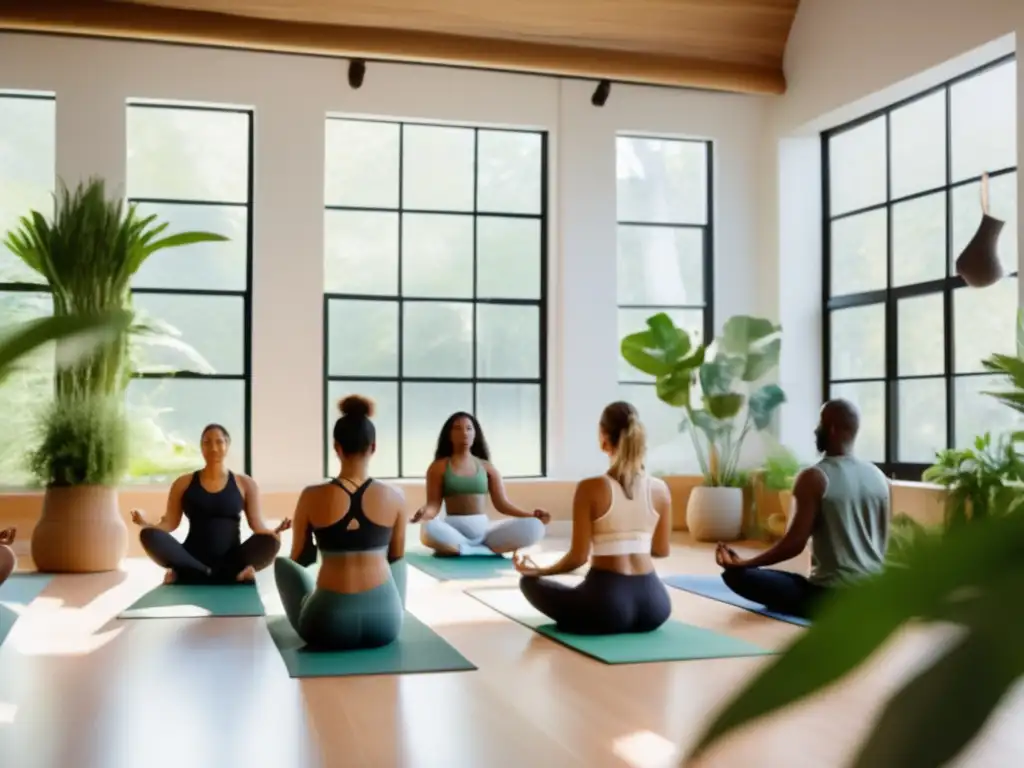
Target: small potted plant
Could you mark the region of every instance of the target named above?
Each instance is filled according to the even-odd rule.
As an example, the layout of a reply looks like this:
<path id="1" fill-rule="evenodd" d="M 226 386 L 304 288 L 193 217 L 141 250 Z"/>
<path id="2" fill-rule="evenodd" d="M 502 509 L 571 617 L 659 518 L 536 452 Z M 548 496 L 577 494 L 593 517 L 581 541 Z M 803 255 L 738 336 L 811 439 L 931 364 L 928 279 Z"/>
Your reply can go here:
<path id="1" fill-rule="evenodd" d="M 786 531 L 791 514 L 792 489 L 796 476 L 803 467 L 795 454 L 783 445 L 777 444 L 770 449 L 762 467 L 752 473 L 756 516 L 753 534 L 758 537 L 765 536 L 770 540 L 780 539 Z"/>
<path id="2" fill-rule="evenodd" d="M 765 431 L 771 423 L 773 414 L 786 398 L 781 388 L 771 383 L 758 385 L 778 364 L 781 347 L 781 327 L 764 318 L 737 316 L 730 318 L 710 349 L 693 343 L 686 331 L 675 326 L 669 315 L 660 312 L 647 319 L 648 329 L 626 336 L 621 343 L 621 355 L 636 369 L 655 377 L 658 398 L 684 411 L 680 427 L 691 435 L 704 483 L 692 491 L 687 507 L 687 527 L 697 541 L 732 541 L 742 536 L 744 513 L 743 488 L 748 477 L 740 467 L 744 439 L 753 431 Z"/>

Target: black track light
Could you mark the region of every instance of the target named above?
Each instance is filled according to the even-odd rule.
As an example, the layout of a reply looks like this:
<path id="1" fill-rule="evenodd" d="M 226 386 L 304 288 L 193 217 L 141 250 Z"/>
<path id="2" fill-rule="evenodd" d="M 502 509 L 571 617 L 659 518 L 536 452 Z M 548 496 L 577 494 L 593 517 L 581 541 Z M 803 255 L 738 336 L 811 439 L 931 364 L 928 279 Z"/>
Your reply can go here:
<path id="1" fill-rule="evenodd" d="M 366 69 L 366 62 L 361 59 L 351 59 L 348 71 L 348 82 L 351 88 L 358 89 L 363 85 Z"/>
<path id="2" fill-rule="evenodd" d="M 601 80 L 594 91 L 591 101 L 595 107 L 603 107 L 609 98 L 611 86 L 611 82 L 608 80 Z"/>

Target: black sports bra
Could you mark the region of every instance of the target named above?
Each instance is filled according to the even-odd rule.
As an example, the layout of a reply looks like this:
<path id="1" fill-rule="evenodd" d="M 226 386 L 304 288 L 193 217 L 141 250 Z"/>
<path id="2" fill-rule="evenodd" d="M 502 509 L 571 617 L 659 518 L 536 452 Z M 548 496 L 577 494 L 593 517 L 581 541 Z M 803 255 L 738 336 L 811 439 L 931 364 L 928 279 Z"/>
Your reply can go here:
<path id="1" fill-rule="evenodd" d="M 355 490 L 351 492 L 339 479 L 332 479 L 331 483 L 345 491 L 350 496 L 350 505 L 346 514 L 338 521 L 322 528 L 313 528 L 313 533 L 317 547 L 323 553 L 348 553 L 384 549 L 389 545 L 393 528 L 378 525 L 367 518 L 362 509 L 362 496 L 373 481 L 369 479 Z"/>

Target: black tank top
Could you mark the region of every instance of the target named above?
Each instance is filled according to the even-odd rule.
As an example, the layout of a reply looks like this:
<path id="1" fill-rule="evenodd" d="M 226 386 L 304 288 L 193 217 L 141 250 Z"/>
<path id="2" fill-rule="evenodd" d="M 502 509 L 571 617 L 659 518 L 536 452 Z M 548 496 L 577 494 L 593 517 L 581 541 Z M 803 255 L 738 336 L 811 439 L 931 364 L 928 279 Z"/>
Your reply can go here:
<path id="1" fill-rule="evenodd" d="M 317 546 L 322 553 L 352 553 L 386 548 L 391 541 L 392 528 L 378 525 L 367 518 L 362 509 L 363 494 L 373 481 L 369 479 L 355 490 L 351 492 L 339 479 L 332 479 L 331 483 L 342 489 L 350 498 L 349 508 L 346 514 L 338 521 L 322 528 L 312 528 Z"/>
<path id="2" fill-rule="evenodd" d="M 189 531 L 183 545 L 195 557 L 211 567 L 230 550 L 240 544 L 240 522 L 245 502 L 233 473 L 229 472 L 226 486 L 218 493 L 211 493 L 202 486 L 198 472 L 195 472 L 182 498 L 182 510 L 189 523 Z"/>

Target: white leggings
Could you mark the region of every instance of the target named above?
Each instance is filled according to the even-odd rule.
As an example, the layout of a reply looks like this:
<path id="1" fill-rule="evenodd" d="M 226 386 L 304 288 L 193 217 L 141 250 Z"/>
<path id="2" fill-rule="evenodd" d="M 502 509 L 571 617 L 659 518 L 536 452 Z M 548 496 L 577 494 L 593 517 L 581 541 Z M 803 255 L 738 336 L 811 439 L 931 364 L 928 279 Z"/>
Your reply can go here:
<path id="1" fill-rule="evenodd" d="M 448 515 L 430 520 L 421 527 L 421 540 L 424 545 L 447 554 L 505 553 L 536 544 L 544 535 L 544 525 L 538 518 L 514 518 L 495 523 L 491 522 L 486 514 Z"/>

